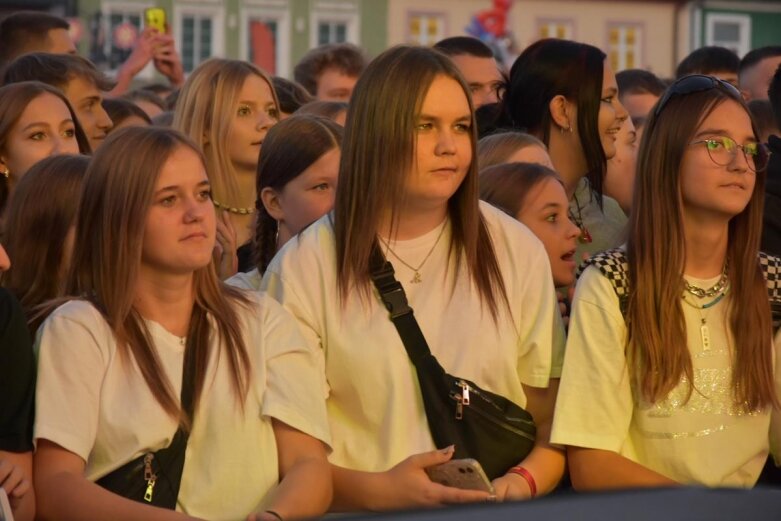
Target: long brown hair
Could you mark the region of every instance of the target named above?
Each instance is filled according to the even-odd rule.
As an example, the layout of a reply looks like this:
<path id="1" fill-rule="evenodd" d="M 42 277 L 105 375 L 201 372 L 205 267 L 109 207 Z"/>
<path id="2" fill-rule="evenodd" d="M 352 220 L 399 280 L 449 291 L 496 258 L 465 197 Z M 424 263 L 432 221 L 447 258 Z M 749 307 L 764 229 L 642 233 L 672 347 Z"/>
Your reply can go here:
<path id="1" fill-rule="evenodd" d="M 343 130 L 341 126 L 329 119 L 311 114 L 301 114 L 297 113 L 270 128 L 264 140 L 263 149 L 257 169 L 256 186 L 257 197 L 256 208 L 258 212 L 255 226 L 254 245 L 255 262 L 260 273 L 264 272 L 277 250 L 277 222 L 268 212 L 261 199 L 261 193 L 264 188 L 269 187 L 280 193 L 288 183 L 300 175 L 330 150 L 341 148 Z"/>
<path id="2" fill-rule="evenodd" d="M 449 254 L 455 258 L 456 273 L 464 261 L 483 301 L 487 303 L 493 316 L 497 316 L 499 299 L 507 303 L 504 283 L 486 224 L 479 210 L 477 163 L 475 159 L 476 139 L 474 113 L 469 89 L 452 61 L 440 52 L 424 47 L 398 46 L 386 51 L 372 61 L 359 80 L 353 93 L 347 117 L 335 206 L 335 229 L 339 293 L 344 301 L 353 286 L 367 299 L 370 293 L 369 260 L 383 213 L 390 212 L 392 228 L 397 225 L 406 176 L 412 166 L 415 148 L 414 134 L 415 120 L 428 90 L 435 77 L 444 75 L 458 82 L 469 102 L 472 130 L 470 136 L 473 158 L 465 178 L 447 204 L 453 231 Z"/>
<path id="3" fill-rule="evenodd" d="M 33 317 L 35 308 L 47 301 L 61 295 L 65 276 L 65 268 L 69 263 L 69 259 L 64 259 L 66 239 L 74 223 L 82 181 L 89 164 L 89 157 L 81 155 L 59 155 L 46 158 L 33 165 L 16 186 L 6 216 L 4 242 L 13 264 L 10 269 L 1 275 L 2 285 L 12 291 L 20 302 L 27 318 L 30 329 L 34 333 L 43 316 Z"/>
<path id="4" fill-rule="evenodd" d="M 537 146 L 547 151 L 547 146 L 541 141 L 530 134 L 517 131 L 503 131 L 486 136 L 480 139 L 477 146 L 477 154 L 478 166 L 481 171 L 486 168 L 499 164 L 506 163 L 508 158 L 518 151 L 531 146 Z"/>
<path id="5" fill-rule="evenodd" d="M 563 186 L 562 180 L 555 171 L 543 165 L 532 163 L 513 162 L 496 164 L 481 170 L 479 179 L 480 183 L 480 198 L 503 211 L 515 219 L 524 206 L 528 195 L 538 184 L 547 179 L 553 179 Z"/>
<path id="6" fill-rule="evenodd" d="M 110 135 L 94 156 L 85 177 L 77 217 L 75 246 L 66 285 L 66 296 L 90 300 L 102 314 L 116 336 L 119 353 L 126 361 L 133 359 L 158 402 L 168 414 L 188 424 L 188 420 L 180 410 L 178 397 L 173 393 L 171 383 L 166 377 L 144 321 L 134 307 L 137 279 L 141 262 L 144 231 L 156 181 L 166 161 L 178 149 L 184 147 L 191 149 L 203 159 L 198 147 L 184 135 L 173 130 L 153 127 L 136 127 L 122 129 Z M 193 349 L 195 354 L 195 383 L 194 402 L 196 409 L 203 388 L 210 354 L 210 337 L 217 333 L 223 354 L 227 356 L 237 397 L 246 397 L 250 378 L 249 359 L 240 328 L 236 305 L 247 302 L 239 291 L 226 286 L 219 281 L 212 263 L 195 271 L 193 281 L 195 300 L 188 332 L 187 349 Z M 209 315 L 215 320 L 216 333 L 210 325 Z"/>
<path id="7" fill-rule="evenodd" d="M 653 115 L 649 118 L 640 149 L 627 248 L 630 287 L 627 316 L 627 343 L 630 373 L 642 396 L 652 402 L 662 399 L 686 376 L 692 393 L 693 367 L 686 339 L 686 329 L 681 302 L 682 276 L 686 260 L 683 206 L 680 193 L 680 171 L 684 153 L 701 123 L 719 104 L 733 102 L 748 110 L 740 97 L 722 88 L 672 97 L 658 116 Z M 765 406 L 779 404 L 774 389 L 772 357 L 772 328 L 767 289 L 758 260 L 766 174 L 757 171 L 755 188 L 747 207 L 729 221 L 727 256 L 729 264 L 730 299 L 728 314 L 731 331 L 741 337 L 736 346 L 733 385 L 735 403 L 747 410 L 757 410 Z"/>

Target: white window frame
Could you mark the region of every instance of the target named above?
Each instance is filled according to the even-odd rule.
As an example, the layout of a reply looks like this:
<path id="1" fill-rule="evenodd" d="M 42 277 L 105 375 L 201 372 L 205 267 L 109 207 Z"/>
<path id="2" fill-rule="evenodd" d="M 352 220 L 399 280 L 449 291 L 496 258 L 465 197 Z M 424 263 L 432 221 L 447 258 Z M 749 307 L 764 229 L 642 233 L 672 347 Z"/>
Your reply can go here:
<path id="1" fill-rule="evenodd" d="M 113 34 L 110 23 L 110 18 L 112 14 L 138 14 L 141 21 L 141 26 L 139 29 L 139 36 L 144 27 L 144 10 L 155 6 L 154 0 L 135 2 L 130 1 L 116 2 L 104 1 L 101 5 L 102 27 L 105 38 L 103 53 L 109 53 Z M 146 80 L 152 80 L 154 77 L 154 66 L 150 61 L 134 78 Z M 110 74 L 116 74 L 119 68 L 106 71 Z"/>
<path id="2" fill-rule="evenodd" d="M 715 13 L 705 13 L 705 46 L 724 46 L 737 44 L 737 52 L 738 56 L 743 56 L 751 50 L 751 35 L 752 29 L 751 16 L 747 14 Z M 715 39 L 715 25 L 721 22 L 736 24 L 740 27 L 740 38 L 738 42 L 724 42 Z"/>
<path id="3" fill-rule="evenodd" d="M 239 55 L 242 60 L 248 61 L 250 52 L 248 43 L 249 35 L 249 25 L 250 19 L 261 20 L 274 20 L 277 24 L 277 34 L 278 38 L 276 52 L 276 76 L 289 77 L 290 71 L 290 65 L 291 43 L 290 39 L 291 31 L 291 18 L 288 0 L 278 0 L 254 1 L 246 0 L 240 7 L 239 16 L 239 34 L 240 40 Z"/>
<path id="4" fill-rule="evenodd" d="M 313 5 L 310 14 L 310 36 L 309 40 L 310 48 L 319 46 L 318 37 L 318 29 L 320 23 L 342 23 L 346 25 L 346 42 L 356 45 L 360 45 L 359 37 L 360 31 L 360 16 L 358 8 L 355 2 L 351 1 L 347 2 L 342 2 L 335 0 L 329 1 L 321 0 Z"/>
<path id="5" fill-rule="evenodd" d="M 609 53 L 611 50 L 610 35 L 610 31 L 617 28 L 620 32 L 618 47 L 619 53 L 619 62 L 615 71 L 616 72 L 626 69 L 625 56 L 619 51 L 628 49 L 625 39 L 625 30 L 631 28 L 635 29 L 638 34 L 636 38 L 635 55 L 635 63 L 633 68 L 645 68 L 645 37 L 646 31 L 645 24 L 641 22 L 608 22 L 607 27 L 605 48 Z"/>
<path id="6" fill-rule="evenodd" d="M 177 3 L 174 5 L 173 22 L 172 28 L 176 42 L 177 49 L 180 54 L 183 52 L 183 42 L 182 38 L 183 34 L 183 18 L 187 16 L 193 16 L 201 18 L 205 15 L 209 16 L 212 21 L 212 30 L 211 57 L 223 57 L 225 50 L 225 16 L 224 7 L 220 1 L 207 0 L 202 3 Z M 195 64 L 193 68 L 197 68 L 198 64 Z M 184 71 L 189 74 L 190 71 Z"/>
<path id="7" fill-rule="evenodd" d="M 570 34 L 568 35 L 565 34 L 564 39 L 572 40 L 576 40 L 576 26 L 574 18 L 555 18 L 546 17 L 536 19 L 536 28 L 535 39 L 539 39 L 543 38 L 541 34 L 543 27 L 550 26 L 563 25 L 569 30 Z M 558 35 L 549 35 L 548 38 L 558 38 Z"/>
<path id="8" fill-rule="evenodd" d="M 425 11 L 408 11 L 406 19 L 406 25 L 405 30 L 407 38 L 406 38 L 409 43 L 419 45 L 431 46 L 447 36 L 447 29 L 448 25 L 447 20 L 447 13 L 443 12 Z M 410 30 L 411 21 L 415 17 L 420 17 L 424 20 L 431 18 L 441 20 L 442 23 L 440 33 L 431 41 L 423 41 L 413 42 Z"/>

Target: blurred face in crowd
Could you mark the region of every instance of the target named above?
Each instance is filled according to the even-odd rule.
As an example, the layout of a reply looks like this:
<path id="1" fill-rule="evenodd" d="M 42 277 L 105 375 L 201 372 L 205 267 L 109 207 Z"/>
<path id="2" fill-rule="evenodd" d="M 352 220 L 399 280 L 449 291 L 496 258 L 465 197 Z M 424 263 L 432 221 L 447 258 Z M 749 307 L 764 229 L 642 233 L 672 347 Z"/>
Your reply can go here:
<path id="1" fill-rule="evenodd" d="M 433 80 L 425 97 L 415 123 L 415 154 L 412 171 L 408 175 L 405 190 L 405 201 L 409 207 L 420 209 L 432 209 L 444 206 L 463 181 L 471 164 L 473 153 L 471 139 L 471 114 L 467 95 L 459 82 L 445 75 L 439 75 Z"/>
<path id="2" fill-rule="evenodd" d="M 0 169 L 7 169 L 12 181 L 17 180 L 34 164 L 47 157 L 58 154 L 79 154 L 79 147 L 75 135 L 75 126 L 67 106 L 61 99 L 50 93 L 42 93 L 29 103 L 6 137 L 4 146 L 0 153 Z"/>
<path id="3" fill-rule="evenodd" d="M 523 206 L 515 217 L 528 227 L 542 242 L 548 254 L 554 281 L 556 287 L 570 286 L 574 281 L 576 239 L 580 235 L 580 230 L 568 217 L 568 200 L 563 185 L 557 180 L 553 178 L 546 178 L 534 185 L 525 198 Z"/>
<path id="4" fill-rule="evenodd" d="M 91 146 L 93 152 L 99 147 L 113 126 L 112 122 L 102 105 L 102 93 L 93 82 L 86 78 L 74 75 L 62 91 L 71 104 Z"/>
<path id="5" fill-rule="evenodd" d="M 530 145 L 519 149 L 507 158 L 506 163 L 518 162 L 539 164 L 547 167 L 553 169 L 553 165 L 550 156 L 545 148 L 537 145 Z"/>
<path id="6" fill-rule="evenodd" d="M 768 91 L 771 80 L 775 72 L 781 64 L 781 56 L 776 56 L 763 59 L 755 65 L 747 70 L 741 75 L 739 88 L 747 101 L 758 99 L 768 99 Z"/>
<path id="7" fill-rule="evenodd" d="M 278 247 L 282 246 L 282 241 L 296 235 L 307 226 L 327 213 L 333 208 L 338 180 L 339 164 L 341 155 L 339 147 L 335 147 L 324 154 L 299 175 L 288 182 L 279 193 L 267 186 L 261 195 L 265 204 L 268 200 L 267 208 L 270 215 L 279 222 L 280 243 Z"/>
<path id="8" fill-rule="evenodd" d="M 451 56 L 451 60 L 455 63 L 469 86 L 475 110 L 476 109 L 487 104 L 499 102 L 499 92 L 504 82 L 497 63 L 493 57 L 487 58 L 474 56 L 466 54 Z"/>
<path id="9" fill-rule="evenodd" d="M 621 94 L 620 98 L 622 103 L 626 109 L 631 119 L 637 135 L 637 142 L 639 143 L 646 121 L 652 109 L 658 100 L 660 98 L 652 93 L 644 92 L 642 93 L 633 93 Z"/>
<path id="10" fill-rule="evenodd" d="M 315 96 L 318 100 L 325 101 L 334 101 L 349 102 L 351 96 L 358 79 L 358 76 L 351 76 L 346 74 L 338 68 L 326 68 L 320 75 L 317 80 L 317 90 Z"/>
<path id="11" fill-rule="evenodd" d="M 155 185 L 153 199 L 147 216 L 143 239 L 142 270 L 148 273 L 186 274 L 210 264 L 215 243 L 216 229 L 215 209 L 212 202 L 209 182 L 205 168 L 198 154 L 186 146 L 179 146 L 164 163 Z"/>
<path id="12" fill-rule="evenodd" d="M 54 54 L 76 54 L 77 50 L 67 29 L 52 29 L 48 31 L 45 49 L 40 49 L 41 52 L 46 52 Z"/>
<path id="13" fill-rule="evenodd" d="M 251 73 L 245 80 L 238 96 L 238 100 L 231 126 L 230 135 L 227 141 L 228 154 L 232 163 L 237 170 L 256 172 L 261 146 L 269 129 L 279 121 L 279 113 L 269 84 L 261 77 Z"/>
<path id="14" fill-rule="evenodd" d="M 605 193 L 617 201 L 625 213 L 629 213 L 631 206 L 635 175 L 638 147 L 637 133 L 630 117 L 623 122 L 616 144 L 616 153 L 614 157 L 608 160 L 604 189 Z"/>

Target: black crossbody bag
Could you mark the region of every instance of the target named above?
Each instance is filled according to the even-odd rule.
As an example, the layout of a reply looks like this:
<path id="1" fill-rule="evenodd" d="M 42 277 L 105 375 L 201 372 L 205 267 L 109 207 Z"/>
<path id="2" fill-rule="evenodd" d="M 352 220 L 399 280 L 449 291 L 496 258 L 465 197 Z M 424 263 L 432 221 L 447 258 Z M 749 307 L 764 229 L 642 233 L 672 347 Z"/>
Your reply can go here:
<path id="1" fill-rule="evenodd" d="M 182 476 L 189 433 L 180 424 L 169 446 L 154 452 L 149 452 L 129 462 L 96 481 L 98 485 L 116 494 L 135 501 L 175 511 Z M 185 360 L 183 370 L 181 397 L 182 408 L 192 423 L 193 417 L 194 369 L 194 349 L 185 348 Z"/>
<path id="2" fill-rule="evenodd" d="M 533 448 L 536 434 L 536 429 L 532 416 L 524 409 L 506 398 L 482 389 L 471 381 L 448 374 L 433 355 L 408 303 L 405 291 L 396 278 L 392 264 L 385 259 L 376 243 L 370 259 L 370 276 L 381 297 L 400 336 L 408 355 L 416 370 L 429 428 L 436 446 L 440 449 L 455 444 L 454 458 L 472 458 L 479 461 L 489 479 L 494 479 L 503 475 L 512 467 L 519 464 Z"/>

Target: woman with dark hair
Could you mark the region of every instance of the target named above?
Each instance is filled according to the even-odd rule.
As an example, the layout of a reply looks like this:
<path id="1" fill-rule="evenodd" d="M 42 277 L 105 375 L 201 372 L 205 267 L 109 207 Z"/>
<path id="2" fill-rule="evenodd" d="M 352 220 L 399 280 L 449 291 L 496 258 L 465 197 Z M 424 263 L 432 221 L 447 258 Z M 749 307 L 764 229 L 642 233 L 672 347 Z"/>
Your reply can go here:
<path id="1" fill-rule="evenodd" d="M 563 473 L 563 454 L 548 445 L 548 427 L 556 392 L 557 370 L 552 351 L 561 346 L 555 311 L 556 303 L 548 259 L 541 244 L 524 225 L 479 200 L 475 125 L 469 89 L 452 61 L 433 49 L 400 45 L 379 55 L 362 74 L 352 95 L 345 130 L 334 213 L 328 214 L 287 243 L 267 267 L 262 286 L 296 316 L 312 348 L 321 353 L 328 387 L 327 403 L 334 449 L 331 458 L 335 490 L 333 509 L 387 509 L 486 500 L 488 493 L 456 489 L 432 482 L 423 469 L 449 461 L 455 448 L 434 445 L 416 375 L 400 336 L 373 287 L 371 261 L 381 255 L 391 264 L 432 354 L 446 370 L 490 389 L 529 409 L 538 427 L 538 440 L 529 454 L 518 454 L 511 467 L 493 481 L 497 499 L 525 499 L 551 491 Z"/>
<path id="2" fill-rule="evenodd" d="M 79 124 L 71 106 L 60 90 L 39 82 L 30 81 L 10 84 L 0 88 L 0 174 L 8 179 L 8 192 L 12 193 L 14 186 L 33 164 L 46 157 L 57 154 L 89 154 L 91 150 L 88 141 Z"/>
<path id="3" fill-rule="evenodd" d="M 43 519 L 246 519 L 256 513 L 261 521 L 315 517 L 323 513 L 331 501 L 331 480 L 325 445 L 329 439 L 322 393 L 324 384 L 314 354 L 307 348 L 293 320 L 274 300 L 225 286 L 219 281 L 212 258 L 216 234 L 216 216 L 203 157 L 195 143 L 172 129 L 134 127 L 110 135 L 92 159 L 81 190 L 72 260 L 65 287 L 66 302 L 53 311 L 39 329 L 35 431 L 35 487 L 40 492 L 37 506 Z M 162 494 L 168 504 L 157 502 Z"/>
<path id="4" fill-rule="evenodd" d="M 76 211 L 83 178 L 89 164 L 89 157 L 79 155 L 61 155 L 47 158 L 35 164 L 18 184 L 6 215 L 6 233 L 4 239 L 9 253 L 15 261 L 13 266 L 0 277 L 3 286 L 15 294 L 22 305 L 33 335 L 44 316 L 36 316 L 36 308 L 48 300 L 61 296 L 73 246 Z"/>
<path id="5" fill-rule="evenodd" d="M 770 450 L 778 462 L 781 455 L 779 396 L 781 389 L 781 353 L 774 347 L 769 292 L 774 304 L 779 304 L 778 272 L 781 260 L 759 253 L 767 157 L 740 92 L 728 83 L 709 76 L 693 75 L 677 80 L 658 103 L 647 124 L 639 154 L 637 176 L 627 246 L 594 256 L 579 279 L 573 305 L 564 367 L 551 440 L 567 447 L 574 488 L 584 490 L 681 484 L 750 487 L 756 482 Z"/>
<path id="6" fill-rule="evenodd" d="M 280 120 L 284 120 L 291 116 L 304 105 L 314 101 L 314 98 L 304 87 L 297 83 L 278 76 L 272 76 L 273 87 L 278 97 L 280 109 Z"/>
<path id="7" fill-rule="evenodd" d="M 259 161 L 257 180 L 257 216 L 252 250 L 246 246 L 239 249 L 240 273 L 229 279 L 229 283 L 248 289 L 259 289 L 261 278 L 272 258 L 285 243 L 332 209 L 336 193 L 343 128 L 332 121 L 318 116 L 296 114 L 270 129 L 264 142 L 264 151 Z"/>
<path id="8" fill-rule="evenodd" d="M 570 203 L 570 209 L 573 220 L 582 230 L 578 251 L 591 253 L 619 245 L 622 241 L 626 217 L 615 201 L 602 195 L 607 159 L 615 155 L 616 135 L 628 114 L 619 101 L 615 76 L 602 51 L 590 45 L 567 40 L 543 39 L 527 47 L 514 63 L 503 102 L 503 123 L 530 133 L 543 141 L 548 148 L 555 169 L 562 178 Z"/>

